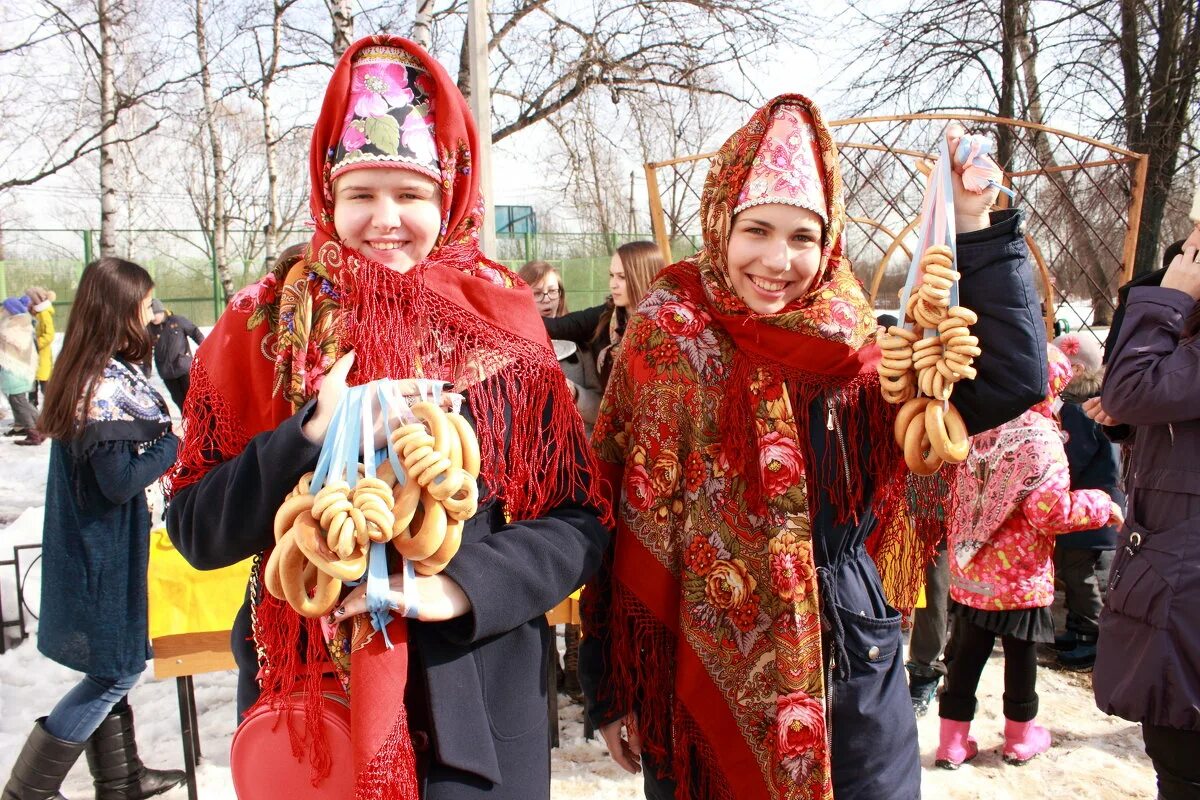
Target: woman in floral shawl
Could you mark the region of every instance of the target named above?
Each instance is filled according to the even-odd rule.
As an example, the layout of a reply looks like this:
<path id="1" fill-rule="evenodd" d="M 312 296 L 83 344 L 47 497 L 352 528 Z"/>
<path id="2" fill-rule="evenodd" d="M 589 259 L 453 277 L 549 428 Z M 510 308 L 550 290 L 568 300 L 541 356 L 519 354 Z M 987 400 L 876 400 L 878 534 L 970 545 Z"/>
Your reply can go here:
<path id="1" fill-rule="evenodd" d="M 912 486 L 891 433 L 895 410 L 882 401 L 875 366 L 879 358 L 872 310 L 842 251 L 845 214 L 836 148 L 816 106 L 803 97 L 786 94 L 759 110 L 716 155 L 702 197 L 704 248 L 660 274 L 631 322 L 595 427 L 593 445 L 616 495 L 617 529 L 600 574 L 585 590 L 585 641 L 581 667 L 591 715 L 620 765 L 644 772 L 648 798 L 917 798 L 921 789 L 915 723 L 904 681 L 897 605 L 909 604 L 941 530 L 929 505 L 921 512 L 920 541 L 904 541 L 908 526 L 894 523 L 910 495 L 936 501 L 930 483 Z M 955 401 L 973 433 L 1018 415 L 1045 394 L 1045 339 L 1017 211 L 987 213 L 995 195 L 966 193 L 955 176 L 962 302 L 978 311 L 982 347 L 977 380 L 956 389 Z"/>

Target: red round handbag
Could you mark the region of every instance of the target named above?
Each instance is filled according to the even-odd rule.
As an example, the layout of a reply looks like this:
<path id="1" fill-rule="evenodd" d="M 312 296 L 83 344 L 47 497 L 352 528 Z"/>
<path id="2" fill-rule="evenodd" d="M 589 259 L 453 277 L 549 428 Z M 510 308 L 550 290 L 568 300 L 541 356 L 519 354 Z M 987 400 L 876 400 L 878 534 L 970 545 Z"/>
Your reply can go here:
<path id="1" fill-rule="evenodd" d="M 339 800 L 352 798 L 355 780 L 349 699 L 335 678 L 324 678 L 322 689 L 323 697 L 320 724 L 323 728 L 332 761 L 331 772 L 315 787 L 311 781 L 309 763 L 292 755 L 287 715 L 292 715 L 291 724 L 304 726 L 304 693 L 294 693 L 283 707 L 273 709 L 265 705 L 251 710 L 237 728 L 232 739 L 230 761 L 234 789 L 239 800 Z"/>

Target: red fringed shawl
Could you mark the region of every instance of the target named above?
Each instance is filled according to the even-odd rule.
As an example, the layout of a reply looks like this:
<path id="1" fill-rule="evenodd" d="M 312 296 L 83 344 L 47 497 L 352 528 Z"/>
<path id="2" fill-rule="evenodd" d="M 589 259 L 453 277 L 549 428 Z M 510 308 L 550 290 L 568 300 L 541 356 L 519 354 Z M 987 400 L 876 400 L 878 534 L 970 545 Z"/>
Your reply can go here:
<path id="1" fill-rule="evenodd" d="M 356 351 L 351 385 L 382 378 L 427 377 L 444 379 L 466 394 L 481 445 L 482 477 L 486 490 L 500 497 L 511 518 L 533 518 L 582 491 L 602 503 L 589 471 L 576 466 L 575 453 L 587 450 L 583 428 L 527 287 L 504 267 L 482 257 L 477 240 L 481 208 L 478 177 L 470 167 L 477 134 L 463 98 L 441 66 L 418 46 L 397 37 L 377 36 L 353 44 L 335 67 L 314 133 L 310 157 L 310 205 L 316 228 L 304 262 L 287 272 L 281 267 L 238 294 L 196 355 L 185 413 L 185 439 L 169 481 L 173 493 L 201 480 L 212 467 L 239 454 L 252 436 L 274 428 L 317 392 L 323 376 L 341 353 Z M 404 49 L 430 73 L 436 141 L 442 173 L 442 231 L 431 255 L 403 276 L 340 244 L 333 227 L 328 161 L 342 131 L 349 93 L 351 61 L 362 48 L 382 44 Z M 403 699 L 407 671 L 404 620 L 395 619 L 388 630 L 397 647 L 389 651 L 377 636 L 351 654 L 352 716 L 357 776 L 356 799 L 416 800 L 416 783 Z M 320 710 L 319 677 L 302 666 L 328 658 L 318 622 L 302 620 L 290 607 L 262 592 L 254 634 L 262 662 L 260 703 L 279 704 L 305 682 L 309 723 Z M 309 753 L 315 781 L 328 772 L 328 753 L 309 731 L 293 730 L 293 751 Z M 307 633 L 307 653 L 296 652 L 301 628 Z"/>
<path id="2" fill-rule="evenodd" d="M 933 541 L 912 542 L 902 509 L 908 498 L 902 455 L 891 434 L 895 412 L 882 401 L 874 368 L 879 356 L 873 311 L 841 252 L 845 214 L 836 149 L 816 107 L 800 96 L 783 96 L 761 110 L 721 148 L 708 175 L 701 204 L 705 249 L 659 274 L 630 324 L 593 433 L 593 446 L 613 489 L 619 491 L 617 532 L 600 577 L 584 591 L 586 631 L 606 641 L 608 675 L 600 693 L 616 712 L 636 710 L 643 745 L 677 782 L 681 799 L 832 798 L 826 737 L 821 627 L 812 524 L 821 490 L 827 493 L 836 522 L 855 521 L 870 505 L 881 521 L 870 543 L 893 601 L 911 607 Z M 733 208 L 775 108 L 786 103 L 811 109 L 822 159 L 828 214 L 817 278 L 807 295 L 775 316 L 754 315 L 733 291 L 725 261 Z M 809 425 L 814 403 L 831 430 L 823 459 L 813 451 Z M 873 494 L 858 466 L 864 438 Z"/>

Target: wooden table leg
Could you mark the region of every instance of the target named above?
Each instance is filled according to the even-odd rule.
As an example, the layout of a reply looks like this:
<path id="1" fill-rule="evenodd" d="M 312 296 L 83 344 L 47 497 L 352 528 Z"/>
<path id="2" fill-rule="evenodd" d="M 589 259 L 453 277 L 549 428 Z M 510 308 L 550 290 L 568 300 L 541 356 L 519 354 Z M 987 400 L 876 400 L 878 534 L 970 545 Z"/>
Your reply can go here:
<path id="1" fill-rule="evenodd" d="M 194 709 L 189 703 L 191 675 L 177 677 L 177 690 L 181 727 L 181 734 L 188 791 L 188 800 L 198 800 L 197 782 L 196 777 L 195 728 Z"/>
<path id="2" fill-rule="evenodd" d="M 556 643 L 555 628 L 551 626 L 551 645 L 548 651 L 548 659 L 545 665 L 546 683 L 548 699 L 548 718 L 550 742 L 550 747 L 555 748 L 560 745 L 557 681 L 556 672 L 558 655 Z"/>
<path id="3" fill-rule="evenodd" d="M 198 716 L 196 705 L 194 683 L 194 677 L 190 675 L 185 676 L 187 689 L 189 717 L 191 725 L 193 745 L 193 751 L 194 763 L 198 766 L 202 756 L 198 723 Z"/>

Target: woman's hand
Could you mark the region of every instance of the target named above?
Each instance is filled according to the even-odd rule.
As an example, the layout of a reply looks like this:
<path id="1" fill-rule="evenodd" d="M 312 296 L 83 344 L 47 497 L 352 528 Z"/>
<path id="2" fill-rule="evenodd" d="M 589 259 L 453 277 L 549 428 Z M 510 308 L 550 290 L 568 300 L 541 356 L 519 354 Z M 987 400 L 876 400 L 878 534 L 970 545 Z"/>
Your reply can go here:
<path id="1" fill-rule="evenodd" d="M 946 136 L 952 163 L 952 172 L 951 179 L 953 188 L 956 222 L 956 233 L 960 234 L 989 227 L 991 223 L 989 213 L 996 201 L 999 190 L 995 187 L 989 187 L 981 194 L 966 189 L 963 184 L 962 175 L 964 165 L 958 162 L 956 155 L 960 139 L 966 133 L 962 125 L 955 123 L 947 127 Z"/>
<path id="2" fill-rule="evenodd" d="M 1093 397 L 1085 401 L 1082 405 L 1083 410 L 1087 416 L 1098 424 L 1109 427 L 1117 426 L 1121 424 L 1120 422 L 1106 413 L 1101 404 L 1101 398 L 1097 397 Z"/>
<path id="3" fill-rule="evenodd" d="M 634 774 L 641 772 L 641 739 L 638 731 L 636 714 L 632 712 L 624 717 L 600 727 L 599 731 L 614 761 L 627 772 Z M 626 733 L 622 737 L 622 729 Z"/>
<path id="4" fill-rule="evenodd" d="M 444 621 L 462 616 L 472 609 L 470 600 L 457 583 L 443 574 L 429 576 L 415 575 L 412 591 L 416 592 L 418 614 L 416 618 L 423 621 Z M 366 581 L 351 590 L 331 616 L 333 622 L 337 622 L 367 611 L 366 596 Z M 403 615 L 408 611 L 404 591 L 404 577 L 402 573 L 393 573 L 389 579 L 389 597 L 393 608 Z"/>
<path id="5" fill-rule="evenodd" d="M 1175 257 L 1169 266 L 1160 286 L 1185 292 L 1195 300 L 1200 301 L 1200 249 L 1185 243 L 1182 254 Z"/>
<path id="6" fill-rule="evenodd" d="M 335 362 L 323 379 L 318 393 L 316 406 L 313 413 L 302 429 L 305 436 L 311 441 L 317 444 L 323 444 L 337 406 L 347 387 L 346 379 L 355 359 L 355 351 L 349 351 Z"/>

